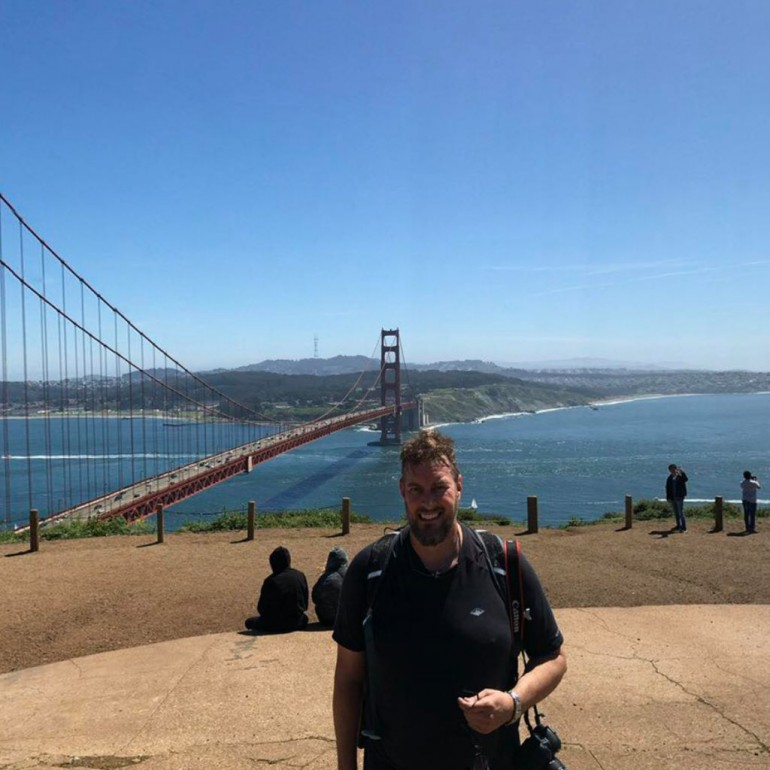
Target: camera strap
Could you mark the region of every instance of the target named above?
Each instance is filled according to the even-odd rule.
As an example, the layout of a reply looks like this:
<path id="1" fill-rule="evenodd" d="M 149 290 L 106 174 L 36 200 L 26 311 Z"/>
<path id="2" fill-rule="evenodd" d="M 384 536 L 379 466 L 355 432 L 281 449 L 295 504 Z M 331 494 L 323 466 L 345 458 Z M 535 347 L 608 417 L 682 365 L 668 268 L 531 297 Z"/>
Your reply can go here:
<path id="1" fill-rule="evenodd" d="M 523 581 L 521 566 L 521 545 L 519 540 L 513 541 L 515 551 L 514 556 L 519 595 L 516 599 L 512 596 L 511 565 L 511 556 L 509 552 L 511 541 L 504 540 L 504 558 L 505 566 L 507 599 L 509 610 L 509 620 L 511 625 L 512 639 L 518 639 L 522 657 L 526 664 L 523 646 L 525 630 L 525 611 Z M 518 607 L 513 603 L 517 601 Z"/>
<path id="2" fill-rule="evenodd" d="M 527 659 L 524 646 L 527 610 L 525 604 L 523 578 L 521 564 L 521 545 L 519 540 L 513 541 L 514 551 L 510 553 L 511 542 L 507 540 L 504 543 L 504 554 L 506 577 L 506 584 L 508 596 L 509 616 L 511 627 L 512 638 L 519 641 L 519 648 L 524 670 L 527 671 Z M 511 570 L 511 561 L 515 562 L 519 596 L 515 598 L 511 596 L 512 591 Z M 535 703 L 530 709 L 533 711 L 536 725 L 540 726 L 542 717 Z M 529 709 L 523 715 L 529 732 L 532 733 L 534 729 L 530 720 Z M 518 613 L 516 606 L 518 602 Z"/>

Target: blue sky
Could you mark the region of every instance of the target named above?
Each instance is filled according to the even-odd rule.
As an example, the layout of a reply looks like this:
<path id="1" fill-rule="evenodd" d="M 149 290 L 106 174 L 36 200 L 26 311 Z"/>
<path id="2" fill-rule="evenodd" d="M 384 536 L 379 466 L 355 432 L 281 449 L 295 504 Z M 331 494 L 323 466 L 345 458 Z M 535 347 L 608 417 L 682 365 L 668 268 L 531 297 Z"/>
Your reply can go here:
<path id="1" fill-rule="evenodd" d="M 400 328 L 406 361 L 420 363 L 465 357 L 512 363 L 585 357 L 712 368 L 770 369 L 770 4 L 763 0 L 659 0 L 432 2 L 342 2 L 1 0 L 0 16 L 0 190 L 50 245 L 147 335 L 192 369 L 238 366 L 267 359 L 312 357 L 317 334 L 319 356 L 377 353 L 380 328 Z"/>

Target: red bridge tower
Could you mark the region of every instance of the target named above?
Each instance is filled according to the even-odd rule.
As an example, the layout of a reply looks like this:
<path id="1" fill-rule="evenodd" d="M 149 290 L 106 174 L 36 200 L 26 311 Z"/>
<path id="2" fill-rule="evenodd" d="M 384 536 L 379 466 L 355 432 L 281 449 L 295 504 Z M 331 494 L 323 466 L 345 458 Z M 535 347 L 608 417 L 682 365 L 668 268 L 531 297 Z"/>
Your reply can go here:
<path id="1" fill-rule="evenodd" d="M 401 445 L 401 393 L 400 360 L 400 338 L 398 329 L 391 330 L 381 329 L 381 406 L 394 406 L 394 412 L 381 418 L 380 424 L 381 432 L 380 445 Z"/>

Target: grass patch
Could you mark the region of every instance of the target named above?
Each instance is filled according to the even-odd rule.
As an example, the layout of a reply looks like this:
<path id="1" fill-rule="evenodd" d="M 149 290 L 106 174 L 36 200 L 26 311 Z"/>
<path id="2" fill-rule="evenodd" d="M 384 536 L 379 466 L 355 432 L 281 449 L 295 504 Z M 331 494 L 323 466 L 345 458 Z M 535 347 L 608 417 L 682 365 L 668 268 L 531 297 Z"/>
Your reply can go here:
<path id="1" fill-rule="evenodd" d="M 655 499 L 641 499 L 633 505 L 633 518 L 637 521 L 645 521 L 673 519 L 673 513 L 668 502 Z M 686 518 L 715 520 L 715 504 L 711 502 L 703 505 L 685 505 L 684 511 Z M 738 519 L 743 517 L 743 509 L 741 505 L 732 503 L 723 503 L 723 519 Z M 602 519 L 621 520 L 625 518 L 625 512 L 607 512 Z M 757 518 L 770 518 L 770 508 L 757 508 Z"/>
<path id="2" fill-rule="evenodd" d="M 122 517 L 104 519 L 78 520 L 58 523 L 39 527 L 39 538 L 43 540 L 60 540 L 119 535 L 128 535 L 147 534 L 155 530 L 146 523 L 141 521 L 131 524 Z M 10 531 L 0 532 L 0 543 L 29 542 L 29 531 L 18 533 Z"/>
<path id="3" fill-rule="evenodd" d="M 590 526 L 598 522 L 595 521 L 587 520 L 579 516 L 572 516 L 567 522 L 559 527 L 563 529 L 569 528 Z M 605 518 L 609 518 L 610 516 L 614 516 L 614 514 L 606 514 Z"/>
<path id="4" fill-rule="evenodd" d="M 153 534 L 156 530 L 155 525 L 141 520 L 130 525 L 122 516 L 109 519 L 64 522 L 40 527 L 40 540 L 58 540 L 119 535 Z M 324 508 L 277 512 L 259 512 L 255 519 L 255 528 L 320 528 L 331 529 L 342 528 L 341 514 L 338 508 Z M 210 520 L 184 523 L 177 531 L 198 533 L 241 530 L 247 530 L 247 514 L 245 510 L 224 511 Z M 633 518 L 637 521 L 671 520 L 673 515 L 668 502 L 652 499 L 641 499 L 633 505 Z M 471 508 L 459 508 L 458 519 L 472 527 L 495 526 L 510 526 L 515 523 L 502 515 L 481 513 Z M 563 529 L 589 526 L 605 521 L 623 521 L 626 513 L 612 510 L 596 521 L 573 516 L 565 523 L 558 526 Z M 685 505 L 687 518 L 715 520 L 714 502 L 702 505 Z M 389 528 L 400 527 L 406 523 L 405 519 L 395 522 L 375 522 L 368 516 L 351 511 L 351 523 L 358 524 L 378 523 Z M 0 532 L 0 543 L 29 542 L 29 532 L 18 533 L 6 530 Z M 743 513 L 742 506 L 731 503 L 723 503 L 723 515 L 726 520 L 742 519 Z M 770 508 L 758 508 L 757 517 L 761 519 L 770 518 Z"/>
<path id="5" fill-rule="evenodd" d="M 503 516 L 492 514 L 482 514 L 472 508 L 460 508 L 458 511 L 458 520 L 472 526 L 480 524 L 492 524 L 500 526 L 511 526 L 511 521 Z"/>
<path id="6" fill-rule="evenodd" d="M 140 521 L 130 524 L 122 516 L 108 519 L 63 522 L 40 527 L 40 540 L 59 540 L 116 535 L 152 534 L 157 531 L 155 524 L 147 521 Z M 340 509 L 327 509 L 301 509 L 296 511 L 259 513 L 255 518 L 255 528 L 342 528 Z M 183 525 L 176 532 L 209 532 L 243 530 L 247 529 L 247 515 L 245 511 L 224 511 L 219 515 L 207 521 L 189 522 Z M 29 532 L 0 531 L 0 543 L 29 542 Z M 351 512 L 351 523 L 362 524 L 372 523 L 371 517 Z"/>
<path id="7" fill-rule="evenodd" d="M 342 524 L 340 509 L 327 508 L 329 509 L 302 509 L 294 511 L 280 512 L 259 512 L 255 518 L 255 528 L 261 529 L 268 528 L 341 528 Z M 182 525 L 178 531 L 195 532 L 205 532 L 243 530 L 247 529 L 247 513 L 243 511 L 226 511 L 209 521 L 191 522 Z M 370 517 L 351 511 L 350 523 L 372 523 Z"/>

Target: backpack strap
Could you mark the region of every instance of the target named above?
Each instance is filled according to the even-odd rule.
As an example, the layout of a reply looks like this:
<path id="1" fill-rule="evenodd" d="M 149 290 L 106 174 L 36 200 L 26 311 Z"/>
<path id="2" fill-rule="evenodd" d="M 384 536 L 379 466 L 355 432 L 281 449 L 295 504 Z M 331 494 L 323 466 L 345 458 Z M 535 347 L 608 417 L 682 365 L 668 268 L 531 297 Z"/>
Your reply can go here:
<path id="1" fill-rule="evenodd" d="M 373 544 L 370 553 L 366 578 L 367 616 L 371 615 L 373 605 L 383 577 L 394 551 L 397 541 L 402 543 L 408 533 L 408 527 L 404 527 L 399 530 L 395 530 L 387 532 Z"/>
<path id="2" fill-rule="evenodd" d="M 370 552 L 366 580 L 366 595 L 367 609 L 363 621 L 363 628 L 366 659 L 366 671 L 365 694 L 359 732 L 359 747 L 364 748 L 363 738 L 375 741 L 381 740 L 381 725 L 373 692 L 377 692 L 377 669 L 373 625 L 373 608 L 379 588 L 397 543 L 402 543 L 408 535 L 408 526 L 401 529 L 388 532 L 373 544 Z"/>
<path id="3" fill-rule="evenodd" d="M 488 562 L 489 567 L 495 578 L 496 583 L 505 603 L 511 626 L 512 638 L 517 653 L 523 649 L 524 631 L 524 618 L 523 583 L 520 562 L 521 545 L 519 541 L 505 541 L 499 536 L 484 530 L 472 530 L 479 540 Z"/>

